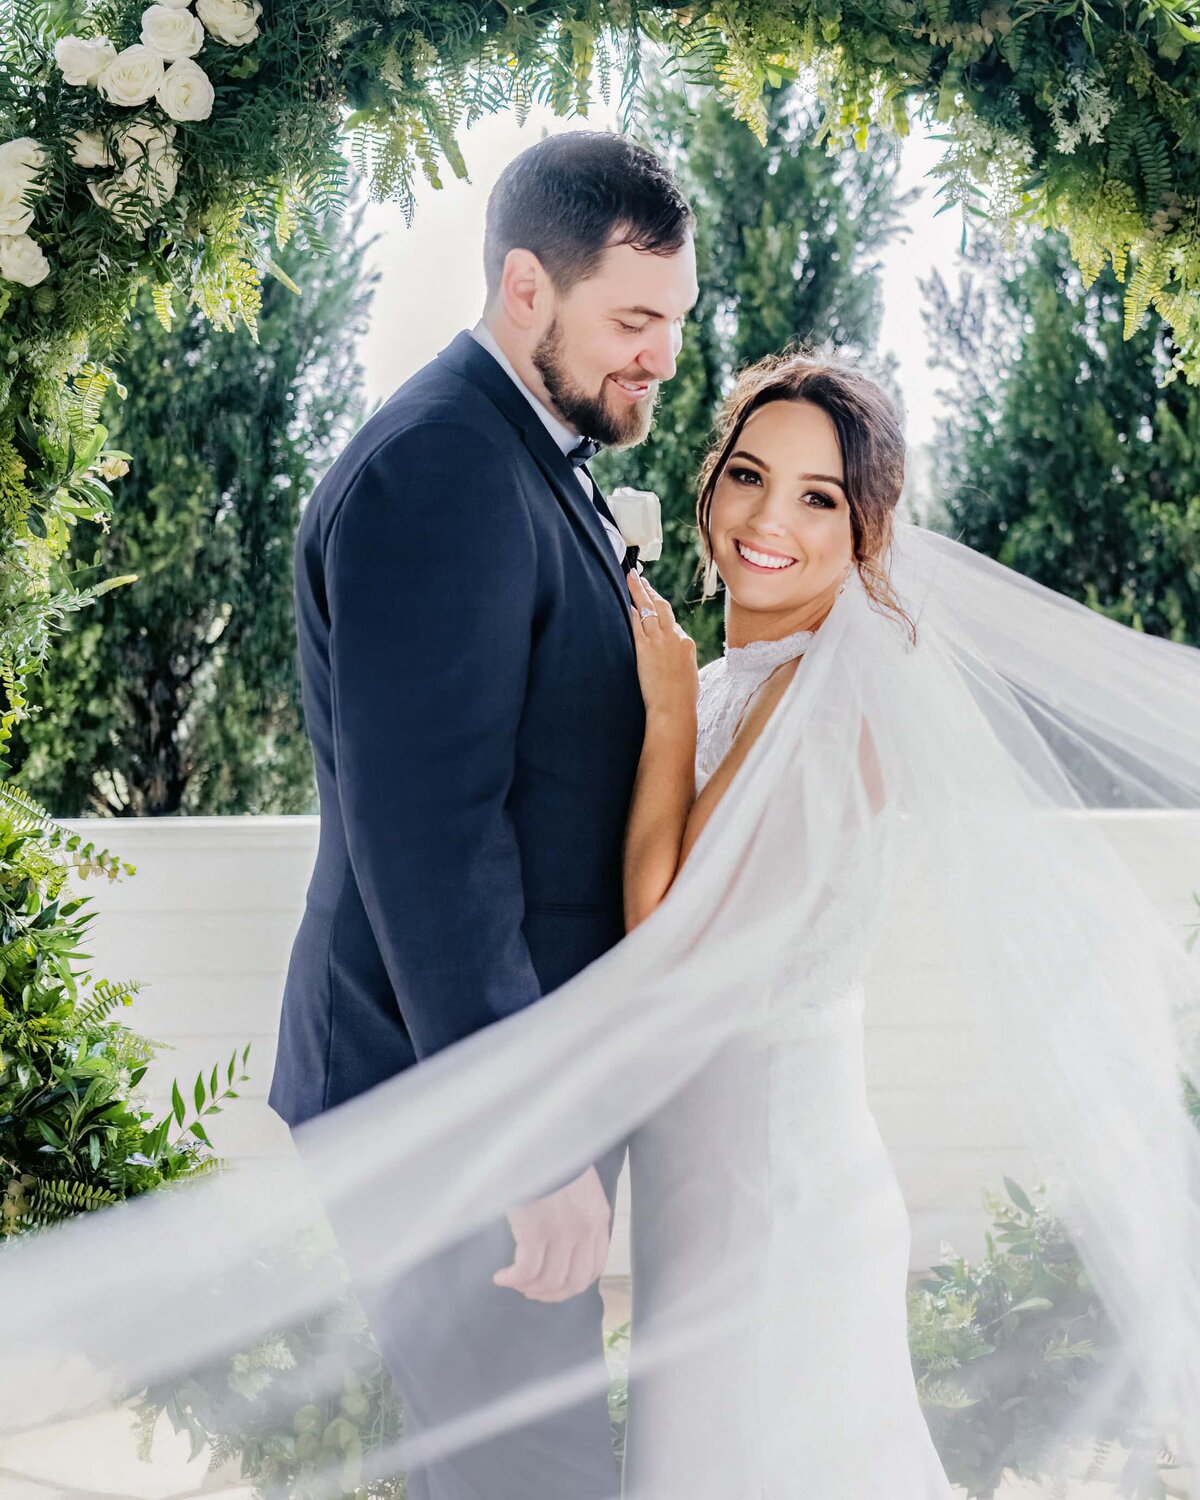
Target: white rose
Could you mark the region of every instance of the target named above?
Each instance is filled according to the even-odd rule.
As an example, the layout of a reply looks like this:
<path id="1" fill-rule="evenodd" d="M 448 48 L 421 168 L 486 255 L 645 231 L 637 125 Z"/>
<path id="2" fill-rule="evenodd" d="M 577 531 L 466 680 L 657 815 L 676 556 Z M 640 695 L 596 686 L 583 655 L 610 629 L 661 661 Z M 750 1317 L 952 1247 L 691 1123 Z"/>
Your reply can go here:
<path id="1" fill-rule="evenodd" d="M 158 53 L 141 44 L 135 44 L 121 51 L 99 74 L 97 85 L 102 95 L 111 103 L 126 107 L 144 104 L 155 95 L 162 83 L 164 75 L 163 59 Z"/>
<path id="2" fill-rule="evenodd" d="M 192 0 L 158 0 L 158 3 L 169 9 L 178 10 L 187 10 L 190 6 Z"/>
<path id="3" fill-rule="evenodd" d="M 78 165 L 85 168 L 105 167 L 113 165 L 113 160 L 104 143 L 103 138 L 99 132 L 87 132 L 78 129 L 70 138 L 73 149 L 72 160 Z"/>
<path id="4" fill-rule="evenodd" d="M 0 175 L 0 235 L 8 236 L 23 235 L 33 222 L 34 210 L 26 202 L 29 181 L 17 174 Z"/>
<path id="5" fill-rule="evenodd" d="M 46 152 L 32 137 L 20 137 L 0 145 L 0 234 L 11 236 L 23 235 L 33 222 L 34 211 L 28 200 L 45 186 L 38 180 L 47 163 Z"/>
<path id="6" fill-rule="evenodd" d="M 73 35 L 68 35 L 57 40 L 54 49 L 55 59 L 63 74 L 66 83 L 75 86 L 95 86 L 102 70 L 117 57 L 116 49 L 106 36 L 83 38 Z"/>
<path id="7" fill-rule="evenodd" d="M 35 139 L 25 136 L 0 144 L 0 177 L 19 177 L 29 186 L 45 168 L 48 160 L 45 150 Z"/>
<path id="8" fill-rule="evenodd" d="M 259 34 L 257 22 L 262 13 L 261 0 L 196 0 L 196 12 L 209 32 L 217 41 L 230 45 L 238 46 L 247 44 L 255 40 Z"/>
<path id="9" fill-rule="evenodd" d="M 119 180 L 130 194 L 140 194 L 158 207 L 174 196 L 177 187 L 179 167 L 179 154 L 172 150 L 136 160 L 120 174 Z"/>
<path id="10" fill-rule="evenodd" d="M 13 235 L 0 235 L 0 278 L 29 287 L 36 286 L 50 274 L 50 264 L 37 244 L 27 234 Z"/>
<path id="11" fill-rule="evenodd" d="M 199 65 L 189 58 L 173 62 L 167 70 L 156 95 L 159 104 L 171 119 L 178 121 L 197 121 L 207 119 L 211 114 L 215 96 L 213 87 L 207 75 Z"/>
<path id="12" fill-rule="evenodd" d="M 160 126 L 149 119 L 139 118 L 123 128 L 117 138 L 117 149 L 123 161 L 147 158 L 153 162 L 170 149 L 177 134 L 175 125 Z"/>
<path id="13" fill-rule="evenodd" d="M 108 211 L 123 229 L 143 240 L 152 221 L 144 195 L 134 192 L 118 177 L 99 183 L 92 181 L 87 184 L 89 192 L 98 205 Z"/>
<path id="14" fill-rule="evenodd" d="M 168 61 L 195 56 L 204 45 L 205 33 L 201 21 L 188 10 L 171 8 L 157 2 L 144 11 L 142 18 L 141 42 Z"/>
<path id="15" fill-rule="evenodd" d="M 628 546 L 638 548 L 640 561 L 651 562 L 661 557 L 663 543 L 660 500 L 655 493 L 620 486 L 608 498 L 609 507 L 621 533 Z"/>

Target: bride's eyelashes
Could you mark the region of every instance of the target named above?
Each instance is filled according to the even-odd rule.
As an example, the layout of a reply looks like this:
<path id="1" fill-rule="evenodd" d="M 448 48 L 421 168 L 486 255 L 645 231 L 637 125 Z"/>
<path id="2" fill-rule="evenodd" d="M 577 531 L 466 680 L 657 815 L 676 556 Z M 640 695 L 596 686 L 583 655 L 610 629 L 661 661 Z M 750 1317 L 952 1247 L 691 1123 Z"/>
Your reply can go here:
<path id="1" fill-rule="evenodd" d="M 726 470 L 727 477 L 737 484 L 761 484 L 761 476 L 758 471 L 734 465 Z M 816 502 L 812 508 L 819 509 L 836 509 L 837 501 L 829 495 L 818 491 L 809 491 L 800 496 L 805 502 L 812 501 Z"/>

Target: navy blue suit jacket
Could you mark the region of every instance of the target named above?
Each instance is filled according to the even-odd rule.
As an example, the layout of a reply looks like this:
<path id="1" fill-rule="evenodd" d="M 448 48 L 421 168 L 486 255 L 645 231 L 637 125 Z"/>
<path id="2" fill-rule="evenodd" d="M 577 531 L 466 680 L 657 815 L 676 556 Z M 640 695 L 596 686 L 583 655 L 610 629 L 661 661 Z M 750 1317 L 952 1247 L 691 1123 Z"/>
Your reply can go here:
<path id="1" fill-rule="evenodd" d="M 594 960 L 623 936 L 621 846 L 644 729 L 627 587 L 601 522 L 568 462 L 509 375 L 465 332 L 366 421 L 322 479 L 303 514 L 296 545 L 296 608 L 305 722 L 312 743 L 320 803 L 319 849 L 287 975 L 270 1105 L 293 1126 L 538 999 Z"/>

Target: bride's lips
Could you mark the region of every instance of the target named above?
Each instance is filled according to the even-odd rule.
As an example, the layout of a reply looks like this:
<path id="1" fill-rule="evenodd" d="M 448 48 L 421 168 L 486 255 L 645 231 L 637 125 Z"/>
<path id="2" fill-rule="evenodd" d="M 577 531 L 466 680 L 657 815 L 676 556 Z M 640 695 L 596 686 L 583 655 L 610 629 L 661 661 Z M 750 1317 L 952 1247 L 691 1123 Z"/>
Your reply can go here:
<path id="1" fill-rule="evenodd" d="M 735 538 L 733 542 L 733 549 L 740 563 L 749 570 L 763 574 L 775 574 L 785 572 L 798 561 L 794 557 L 758 546 L 752 546 Z M 751 556 L 746 556 L 748 551 L 751 555 L 773 559 L 772 563 L 759 563 L 751 560 Z"/>
<path id="2" fill-rule="evenodd" d="M 626 380 L 620 377 L 610 376 L 608 378 L 620 396 L 631 402 L 636 402 L 644 399 L 650 395 L 653 385 L 651 381 L 635 382 Z"/>

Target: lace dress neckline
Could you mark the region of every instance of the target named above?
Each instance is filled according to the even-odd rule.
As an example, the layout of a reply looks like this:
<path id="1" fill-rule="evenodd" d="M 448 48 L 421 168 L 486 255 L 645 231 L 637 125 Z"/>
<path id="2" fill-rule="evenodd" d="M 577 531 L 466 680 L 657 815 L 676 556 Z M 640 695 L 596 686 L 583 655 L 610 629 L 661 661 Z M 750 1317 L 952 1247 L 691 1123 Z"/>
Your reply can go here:
<path id="1" fill-rule="evenodd" d="M 815 633 L 810 630 L 799 630 L 777 640 L 758 640 L 739 647 L 724 645 L 724 656 L 726 671 L 729 675 L 743 681 L 753 677 L 763 681 L 779 666 L 801 654 Z"/>
<path id="2" fill-rule="evenodd" d="M 700 673 L 700 690 L 698 703 L 697 786 L 699 790 L 728 751 L 747 707 L 755 692 L 779 666 L 804 654 L 814 631 L 796 631 L 780 639 L 753 641 L 741 647 L 725 645 L 724 655 L 706 666 Z"/>

